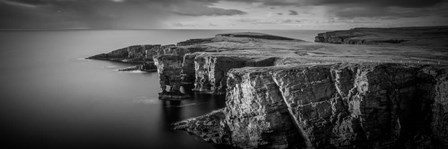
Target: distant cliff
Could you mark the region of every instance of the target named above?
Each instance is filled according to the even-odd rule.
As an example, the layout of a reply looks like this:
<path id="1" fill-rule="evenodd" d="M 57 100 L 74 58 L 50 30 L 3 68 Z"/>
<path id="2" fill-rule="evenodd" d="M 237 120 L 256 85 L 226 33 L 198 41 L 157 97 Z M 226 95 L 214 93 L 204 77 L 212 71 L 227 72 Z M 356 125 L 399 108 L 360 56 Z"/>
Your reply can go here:
<path id="1" fill-rule="evenodd" d="M 135 46 L 131 46 L 120 49 L 115 50 L 108 53 L 105 53 L 92 56 L 87 58 L 88 59 L 92 59 L 105 60 L 122 62 L 133 63 L 140 63 L 146 60 L 151 60 L 154 53 L 156 53 L 162 48 L 161 45 L 133 45 Z"/>
<path id="2" fill-rule="evenodd" d="M 335 31 L 323 33 L 318 34 L 315 38 L 315 42 L 319 42 L 341 44 L 389 44 L 412 45 L 448 45 L 448 27 L 442 26 L 440 27 L 413 27 L 391 28 L 356 28 L 348 30 Z"/>

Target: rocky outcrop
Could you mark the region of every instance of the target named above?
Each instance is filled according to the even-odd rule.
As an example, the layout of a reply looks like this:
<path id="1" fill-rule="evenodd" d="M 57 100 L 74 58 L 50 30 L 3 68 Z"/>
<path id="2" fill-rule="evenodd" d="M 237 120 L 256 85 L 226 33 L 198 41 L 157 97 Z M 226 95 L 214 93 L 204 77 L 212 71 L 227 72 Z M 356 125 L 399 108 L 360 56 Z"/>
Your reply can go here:
<path id="1" fill-rule="evenodd" d="M 157 72 L 157 68 L 155 64 L 152 62 L 145 62 L 145 63 L 140 65 L 134 66 L 123 68 L 118 69 L 118 71 L 138 71 L 153 72 Z"/>
<path id="2" fill-rule="evenodd" d="M 162 54 L 172 52 L 168 49 L 173 46 L 150 45 L 134 45 L 136 46 L 132 46 L 112 51 L 108 53 L 99 54 L 94 56 L 88 57 L 87 59 L 107 60 L 112 61 L 122 62 L 126 63 L 139 64 L 139 65 L 118 69 L 120 71 L 132 71 L 139 70 L 149 72 L 153 72 L 157 71 L 157 69 L 153 61 L 153 56 L 156 56 Z"/>
<path id="3" fill-rule="evenodd" d="M 160 95 L 162 99 L 166 99 L 173 98 L 177 99 L 182 98 L 186 98 L 190 97 L 187 93 L 193 88 L 194 76 L 195 73 L 194 68 L 194 62 L 195 54 L 190 54 L 193 53 L 198 52 L 206 50 L 206 49 L 200 46 L 186 46 L 182 47 L 172 46 L 174 47 L 166 48 L 160 52 L 158 56 L 154 56 L 154 61 L 156 66 L 159 74 L 160 84 L 162 89 L 162 93 Z"/>
<path id="4" fill-rule="evenodd" d="M 228 128 L 222 121 L 225 117 L 224 112 L 223 114 L 223 109 L 219 109 L 211 112 L 208 114 L 195 118 L 176 123 L 174 125 L 174 129 L 187 131 L 194 135 L 200 136 L 204 141 L 210 142 L 215 144 L 228 145 L 231 143 L 229 133 L 230 135 L 230 132 Z"/>
<path id="5" fill-rule="evenodd" d="M 106 60 L 122 62 L 133 63 L 141 63 L 145 61 L 145 59 L 149 59 L 152 60 L 152 56 L 156 53 L 158 53 L 155 51 L 160 51 L 161 47 L 161 45 L 133 45 L 135 46 L 131 46 L 124 48 L 112 51 L 108 53 L 99 54 L 94 56 L 89 57 L 86 59 L 91 59 Z"/>
<path id="6" fill-rule="evenodd" d="M 393 148 L 397 147 L 414 148 L 422 148 L 426 147 L 441 148 L 446 147 L 446 125 L 446 104 L 446 83 L 447 69 L 442 69 L 426 66 L 391 64 L 334 64 L 330 65 L 310 65 L 232 69 L 229 73 L 228 86 L 226 97 L 226 107 L 223 112 L 226 118 L 220 121 L 229 129 L 230 145 L 243 148 L 290 148 L 294 147 L 333 148 Z M 187 131 L 199 126 L 188 125 Z"/>
<path id="7" fill-rule="evenodd" d="M 195 57 L 200 53 L 188 53 L 190 54 L 186 54 L 183 58 L 182 69 L 182 84 L 189 85 L 193 87 L 194 87 L 195 77 L 196 74 L 195 69 Z"/>
<path id="8" fill-rule="evenodd" d="M 159 95 L 159 98 L 164 99 L 178 99 L 191 97 L 189 95 L 182 91 L 181 90 L 181 83 L 182 61 L 182 56 L 176 55 L 160 55 L 154 57 L 154 62 L 157 67 L 157 71 L 159 75 L 160 83 L 161 89 L 162 87 L 162 91 Z"/>
<path id="9" fill-rule="evenodd" d="M 448 27 L 405 27 L 401 28 L 356 28 L 348 30 L 336 31 L 321 33 L 315 38 L 315 42 L 320 42 L 342 44 L 389 44 L 412 45 L 428 45 L 435 46 L 439 45 L 443 46 L 447 46 L 448 36 Z"/>

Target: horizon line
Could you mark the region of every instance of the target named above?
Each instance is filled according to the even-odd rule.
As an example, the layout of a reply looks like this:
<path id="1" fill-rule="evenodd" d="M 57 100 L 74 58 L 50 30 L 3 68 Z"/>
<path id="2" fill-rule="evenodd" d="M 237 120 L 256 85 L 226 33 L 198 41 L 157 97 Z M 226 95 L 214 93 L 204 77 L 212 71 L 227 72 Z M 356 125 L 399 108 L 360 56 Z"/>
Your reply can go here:
<path id="1" fill-rule="evenodd" d="M 366 26 L 360 27 L 352 27 L 344 29 L 294 29 L 280 29 L 276 28 L 268 29 L 258 29 L 246 28 L 226 29 L 218 28 L 220 29 L 200 28 L 181 28 L 163 29 L 152 28 L 143 29 L 145 28 L 140 29 L 136 29 L 114 28 L 63 28 L 43 29 L 0 29 L 0 31 L 60 31 L 79 30 L 261 30 L 276 30 L 280 31 L 285 30 L 283 31 L 292 30 L 347 30 L 357 28 L 400 28 L 419 27 L 448 27 L 448 25 L 435 25 L 431 26 L 406 26 L 386 27 L 364 27 Z"/>

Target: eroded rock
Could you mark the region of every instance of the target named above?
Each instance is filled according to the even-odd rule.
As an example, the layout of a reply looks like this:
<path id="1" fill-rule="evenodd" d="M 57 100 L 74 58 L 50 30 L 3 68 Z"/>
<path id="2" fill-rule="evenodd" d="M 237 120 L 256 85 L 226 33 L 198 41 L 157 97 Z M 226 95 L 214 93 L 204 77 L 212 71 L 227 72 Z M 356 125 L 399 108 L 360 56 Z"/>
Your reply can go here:
<path id="1" fill-rule="evenodd" d="M 402 147 L 411 148 L 415 147 L 420 148 L 428 147 L 435 148 L 446 148 L 446 126 L 441 126 L 446 124 L 446 90 L 441 93 L 440 89 L 446 89 L 446 70 L 429 66 L 414 65 L 366 63 L 364 64 L 343 64 L 282 66 L 232 69 L 229 73 L 227 85 L 226 104 L 224 111 L 225 119 L 221 121 L 229 128 L 231 145 L 243 148 L 289 148 L 293 147 L 302 148 L 391 148 Z"/>
<path id="2" fill-rule="evenodd" d="M 275 63 L 275 57 L 258 57 L 231 55 L 215 53 L 204 53 L 196 55 L 194 60 L 195 64 L 195 91 L 206 92 L 213 94 L 225 94 L 226 89 L 227 73 L 230 69 L 234 68 L 249 67 L 254 67 L 273 66 Z"/>
<path id="3" fill-rule="evenodd" d="M 164 99 L 178 99 L 191 97 L 189 95 L 183 92 L 181 92 L 181 81 L 182 63 L 183 57 L 178 55 L 160 55 L 154 57 L 154 62 L 157 67 L 157 71 L 159 75 L 160 83 L 161 89 L 162 87 L 162 91 L 159 95 L 159 98 Z"/>
<path id="4" fill-rule="evenodd" d="M 223 112 L 223 109 L 219 109 L 211 112 L 208 114 L 198 117 L 190 119 L 185 120 L 174 124 L 174 129 L 179 130 L 183 130 L 188 132 L 194 135 L 200 136 L 203 140 L 216 144 L 230 145 L 231 140 L 230 142 L 229 130 L 227 126 L 223 122 L 225 116 Z"/>

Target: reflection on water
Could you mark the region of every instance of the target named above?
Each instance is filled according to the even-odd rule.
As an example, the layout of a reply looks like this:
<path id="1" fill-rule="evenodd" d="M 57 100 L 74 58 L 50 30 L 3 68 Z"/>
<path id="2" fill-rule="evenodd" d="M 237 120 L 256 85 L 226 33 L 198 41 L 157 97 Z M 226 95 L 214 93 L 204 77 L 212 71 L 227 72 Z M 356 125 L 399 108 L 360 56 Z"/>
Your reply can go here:
<path id="1" fill-rule="evenodd" d="M 135 44 L 163 44 L 174 43 L 185 39 L 209 37 L 215 34 L 234 31 L 218 31 L 149 30 L 145 31 L 40 31 L 20 32 L 12 31 L 0 32 L 0 121 L 0 131 L 3 137 L 0 144 L 0 148 L 215 148 L 210 144 L 206 143 L 183 132 L 172 130 L 170 124 L 180 120 L 201 115 L 224 106 L 224 98 L 207 95 L 196 95 L 195 98 L 174 102 L 162 101 L 158 100 L 159 85 L 157 73 L 127 73 L 115 71 L 117 68 L 129 66 L 125 64 L 104 61 L 86 60 L 81 58 Z M 283 31 L 289 35 L 297 35 L 292 32 Z"/>

